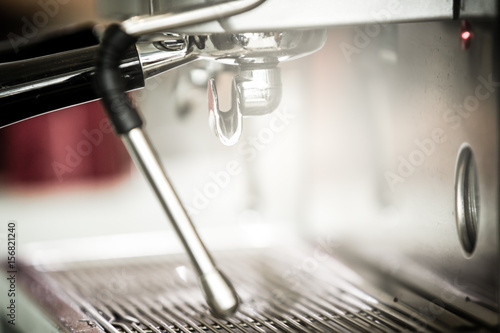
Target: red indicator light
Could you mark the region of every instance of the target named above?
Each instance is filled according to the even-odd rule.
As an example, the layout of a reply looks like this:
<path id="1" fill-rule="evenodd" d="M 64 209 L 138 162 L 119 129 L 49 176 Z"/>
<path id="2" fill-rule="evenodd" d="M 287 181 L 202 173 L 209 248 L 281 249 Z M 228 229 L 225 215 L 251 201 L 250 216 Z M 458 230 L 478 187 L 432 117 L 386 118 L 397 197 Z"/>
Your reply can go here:
<path id="1" fill-rule="evenodd" d="M 464 50 L 468 50 L 474 37 L 473 31 L 470 22 L 466 20 L 462 20 L 460 26 L 459 34 L 461 47 Z"/>

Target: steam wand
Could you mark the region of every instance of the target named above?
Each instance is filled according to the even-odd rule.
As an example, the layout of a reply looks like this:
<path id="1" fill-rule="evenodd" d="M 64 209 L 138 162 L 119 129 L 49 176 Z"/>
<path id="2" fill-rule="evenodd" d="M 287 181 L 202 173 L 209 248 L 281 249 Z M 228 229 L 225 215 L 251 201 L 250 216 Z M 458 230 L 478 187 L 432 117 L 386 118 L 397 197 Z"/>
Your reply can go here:
<path id="1" fill-rule="evenodd" d="M 98 56 L 96 76 L 96 85 L 98 92 L 102 97 L 103 103 L 117 134 L 121 136 L 131 156 L 150 184 L 173 225 L 189 256 L 197 273 L 206 300 L 214 314 L 221 316 L 231 315 L 238 309 L 238 297 L 233 286 L 216 266 L 212 258 L 197 233 L 186 211 L 169 181 L 156 153 L 142 128 L 143 123 L 137 111 L 125 93 L 125 85 L 119 71 L 120 59 L 127 49 L 137 42 L 139 36 L 150 33 L 165 31 L 222 18 L 244 12 L 257 6 L 265 0 L 241 0 L 197 9 L 183 13 L 133 18 L 124 22 L 120 25 L 113 24 L 106 30 Z"/>

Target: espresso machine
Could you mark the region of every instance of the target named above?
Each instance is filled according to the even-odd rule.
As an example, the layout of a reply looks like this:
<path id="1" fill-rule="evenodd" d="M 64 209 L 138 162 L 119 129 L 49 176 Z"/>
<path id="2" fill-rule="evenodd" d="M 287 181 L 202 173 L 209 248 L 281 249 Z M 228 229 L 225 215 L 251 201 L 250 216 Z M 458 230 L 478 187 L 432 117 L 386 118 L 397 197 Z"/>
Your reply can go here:
<path id="1" fill-rule="evenodd" d="M 4 221 L 1 240 L 2 276 L 0 284 L 1 328 L 6 332 L 487 332 L 499 331 L 498 110 L 498 5 L 496 1 L 442 0 L 310 1 L 306 3 L 289 0 L 178 1 L 172 0 L 96 0 L 96 22 L 83 33 L 66 36 L 64 44 L 47 38 L 31 44 L 10 35 L 10 47 L 15 49 L 0 64 L 0 126 L 4 130 L 57 114 L 78 117 L 67 107 L 99 105 L 106 113 L 96 127 L 73 131 L 53 125 L 43 133 L 53 141 L 74 138 L 74 144 L 65 143 L 63 159 L 45 159 L 60 183 L 96 155 L 107 135 L 120 137 L 136 167 L 112 186 L 20 194 L 7 188 L 0 196 Z M 61 11 L 66 1 L 42 1 L 46 16 Z M 59 46 L 53 51 L 36 54 L 49 43 Z M 79 47 L 59 48 L 70 40 L 80 42 Z M 35 26 L 42 14 L 37 12 L 30 23 Z M 19 138 L 27 137 L 29 130 L 20 128 Z M 45 160 L 32 158 L 41 169 Z M 105 153 L 104 162 L 114 159 Z"/>

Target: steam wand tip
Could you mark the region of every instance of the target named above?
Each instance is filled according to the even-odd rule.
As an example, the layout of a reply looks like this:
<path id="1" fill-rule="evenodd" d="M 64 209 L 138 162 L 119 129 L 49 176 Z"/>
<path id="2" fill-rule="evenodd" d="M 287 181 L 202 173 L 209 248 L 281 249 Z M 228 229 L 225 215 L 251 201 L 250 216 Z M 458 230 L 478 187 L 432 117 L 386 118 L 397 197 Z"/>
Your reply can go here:
<path id="1" fill-rule="evenodd" d="M 215 315 L 221 317 L 225 317 L 233 315 L 237 310 L 239 303 L 238 296 L 231 282 L 219 270 L 215 269 L 198 277 L 206 300 L 210 308 Z"/>

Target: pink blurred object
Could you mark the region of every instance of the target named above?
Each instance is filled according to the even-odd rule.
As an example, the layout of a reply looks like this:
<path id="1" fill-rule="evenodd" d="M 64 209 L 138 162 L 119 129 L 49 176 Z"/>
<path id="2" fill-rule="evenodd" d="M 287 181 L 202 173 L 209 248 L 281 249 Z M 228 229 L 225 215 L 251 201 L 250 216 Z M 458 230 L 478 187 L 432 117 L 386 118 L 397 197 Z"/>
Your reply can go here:
<path id="1" fill-rule="evenodd" d="M 119 176 L 127 173 L 130 169 L 130 159 L 121 141 L 115 135 L 100 102 L 96 101 L 72 107 L 28 120 L 2 129 L 0 138 L 2 147 L 1 151 L 3 163 L 2 167 L 4 178 L 9 184 L 20 185 L 27 185 L 81 181 L 102 180 Z"/>

